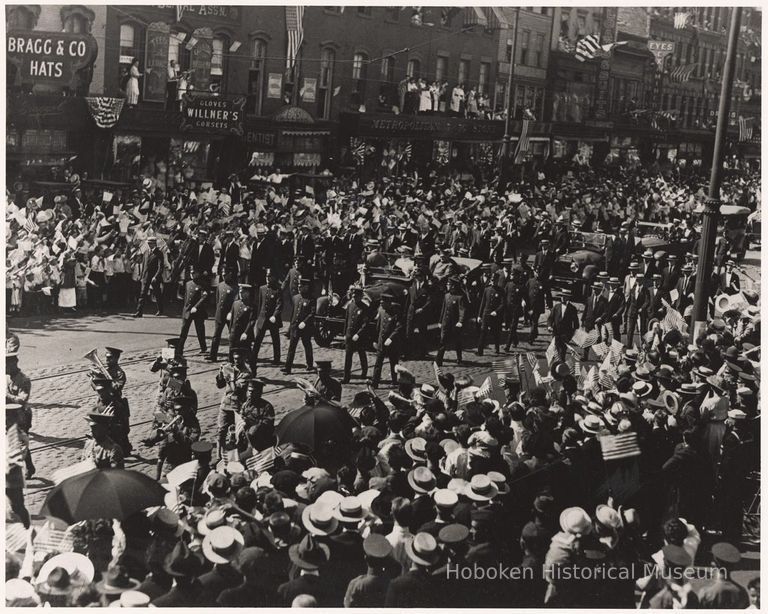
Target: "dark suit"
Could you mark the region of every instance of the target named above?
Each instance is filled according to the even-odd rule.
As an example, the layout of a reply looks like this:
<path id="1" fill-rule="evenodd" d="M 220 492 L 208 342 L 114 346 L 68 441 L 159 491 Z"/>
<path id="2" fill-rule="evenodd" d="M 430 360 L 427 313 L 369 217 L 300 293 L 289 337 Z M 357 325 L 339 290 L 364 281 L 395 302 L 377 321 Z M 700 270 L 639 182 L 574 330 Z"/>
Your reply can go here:
<path id="1" fill-rule="evenodd" d="M 240 247 L 236 240 L 232 240 L 229 244 L 223 247 L 219 262 L 217 269 L 217 275 L 222 276 L 226 270 L 232 270 L 236 279 L 238 278 L 239 264 L 239 259 Z"/>
<path id="2" fill-rule="evenodd" d="M 300 294 L 293 295 L 293 305 L 289 330 L 289 345 L 285 367 L 286 373 L 290 373 L 292 367 L 296 349 L 299 341 L 301 341 L 304 348 L 306 360 L 307 368 L 312 368 L 313 364 L 313 350 L 312 345 L 313 325 L 316 306 L 316 301 L 309 296 L 304 297 Z M 304 329 L 299 328 L 300 324 L 304 324 Z"/>
<path id="3" fill-rule="evenodd" d="M 419 282 L 414 279 L 408 289 L 406 313 L 406 332 L 411 350 L 417 355 L 422 355 L 425 351 L 425 340 L 427 336 L 427 329 L 429 310 L 432 300 L 432 294 L 431 282 L 427 280 Z"/>
<path id="4" fill-rule="evenodd" d="M 455 293 L 448 292 L 444 297 L 442 311 L 440 317 L 440 323 L 441 327 L 440 336 L 440 342 L 437 353 L 436 362 L 441 367 L 447 346 L 453 341 L 455 348 L 458 363 L 462 363 L 462 334 L 463 328 L 457 328 L 456 324 L 461 323 L 463 327 L 465 321 L 466 307 L 466 301 L 463 291 Z"/>
<path id="5" fill-rule="evenodd" d="M 256 366 L 262 341 L 267 330 L 269 330 L 272 339 L 273 351 L 273 363 L 277 365 L 280 361 L 280 343 L 279 330 L 282 325 L 281 313 L 282 309 L 282 289 L 278 286 L 276 287 L 266 284 L 259 288 L 256 306 L 257 317 L 254 332 L 254 337 L 252 355 L 252 366 Z M 269 319 L 273 318 L 274 322 Z"/>
<path id="6" fill-rule="evenodd" d="M 678 311 L 682 314 L 687 307 L 692 303 L 692 299 L 688 296 L 694 293 L 696 280 L 696 274 L 684 273 L 679 278 L 675 286 L 678 295 L 673 305 L 677 311 Z"/>
<path id="7" fill-rule="evenodd" d="M 721 292 L 730 295 L 737 294 L 740 290 L 740 281 L 738 275 L 734 269 L 732 272 L 724 271 L 719 275 L 719 282 L 718 286 Z"/>
<path id="8" fill-rule="evenodd" d="M 565 361 L 566 349 L 566 345 L 571 339 L 574 333 L 579 326 L 578 312 L 575 306 L 569 303 L 562 303 L 554 306 L 550 312 L 548 320 L 548 324 L 552 329 L 556 348 L 561 361 Z"/>
<path id="9" fill-rule="evenodd" d="M 395 368 L 398 362 L 404 340 L 404 326 L 402 310 L 398 304 L 393 304 L 389 311 L 382 306 L 379 307 L 377 318 L 377 337 L 376 358 L 374 366 L 372 384 L 374 388 L 378 387 L 381 377 L 381 372 L 385 358 L 389 359 L 391 379 L 393 383 L 396 381 Z M 390 340 L 390 346 L 384 345 Z"/>
<path id="10" fill-rule="evenodd" d="M 649 300 L 646 309 L 647 322 L 653 319 L 660 319 L 664 317 L 666 310 L 664 306 L 663 301 L 669 302 L 669 293 L 661 288 L 649 288 L 648 290 Z"/>
<path id="11" fill-rule="evenodd" d="M 182 317 L 182 325 L 180 335 L 180 347 L 184 347 L 190 326 L 194 322 L 196 332 L 202 353 L 206 351 L 205 328 L 205 321 L 207 318 L 207 313 L 205 305 L 209 292 L 207 288 L 193 280 L 186 282 L 185 291 L 185 296 Z"/>
<path id="12" fill-rule="evenodd" d="M 430 607 L 434 605 L 435 599 L 435 589 L 438 584 L 439 580 L 429 575 L 422 569 L 415 569 L 407 572 L 390 582 L 384 603 L 385 607 L 413 608 L 420 607 Z"/>
<path id="13" fill-rule="evenodd" d="M 199 606 L 202 598 L 202 587 L 196 579 L 191 586 L 175 586 L 161 596 L 155 599 L 150 603 L 157 607 L 190 607 Z"/>
<path id="14" fill-rule="evenodd" d="M 316 599 L 318 606 L 323 606 L 328 607 L 341 605 L 331 603 L 327 582 L 319 577 L 312 575 L 300 575 L 294 579 L 280 585 L 277 590 L 278 596 L 279 606 L 284 607 L 290 607 L 294 599 L 300 595 L 310 595 Z"/>
<path id="15" fill-rule="evenodd" d="M 330 549 L 330 564 L 323 571 L 323 580 L 329 588 L 331 599 L 334 605 L 338 606 L 342 605 L 350 581 L 357 576 L 365 572 L 367 568 L 364 558 L 363 539 L 359 533 L 355 532 L 344 531 L 329 538 L 326 542 Z"/>
<path id="16" fill-rule="evenodd" d="M 627 305 L 626 312 L 626 345 L 630 348 L 632 345 L 637 324 L 639 317 L 640 323 L 640 334 L 643 335 L 647 330 L 647 307 L 649 300 L 648 288 L 644 287 L 643 278 L 637 277 L 633 286 L 629 291 L 629 295 L 626 298 Z"/>
<path id="17" fill-rule="evenodd" d="M 354 352 L 357 352 L 361 365 L 362 376 L 364 379 L 367 375 L 368 363 L 364 345 L 365 343 L 364 335 L 365 329 L 370 317 L 370 306 L 362 303 L 358 304 L 354 299 L 349 301 L 346 307 L 345 342 L 344 383 L 348 382 L 351 375 L 352 357 Z M 357 341 L 353 338 L 357 336 Z"/>
<path id="18" fill-rule="evenodd" d="M 711 504 L 710 498 L 713 490 L 713 479 L 710 461 L 702 453 L 684 443 L 680 443 L 676 447 L 672 456 L 664 463 L 662 470 L 669 484 L 673 490 L 673 501 L 674 509 L 671 513 L 678 517 L 682 517 L 697 526 L 701 525 Z"/>
<path id="19" fill-rule="evenodd" d="M 259 239 L 258 237 L 251 247 L 251 257 L 248 274 L 248 282 L 255 286 L 260 286 L 265 283 L 267 270 L 272 265 L 275 242 L 274 238 L 270 233 Z"/>
<path id="20" fill-rule="evenodd" d="M 536 271 L 538 279 L 544 292 L 545 301 L 547 308 L 551 309 L 553 304 L 551 289 L 551 277 L 554 271 L 554 267 L 557 257 L 556 252 L 553 247 L 548 249 L 537 252 L 534 261 L 534 268 Z"/>
<path id="21" fill-rule="evenodd" d="M 229 331 L 230 359 L 232 348 L 236 345 L 243 343 L 241 340 L 242 335 L 246 333 L 246 341 L 252 340 L 253 336 L 253 328 L 255 321 L 255 312 L 253 307 L 245 303 L 240 299 L 236 299 L 233 304 L 230 312 Z"/>
<path id="22" fill-rule="evenodd" d="M 227 317 L 230 313 L 238 293 L 237 284 L 230 285 L 223 281 L 218 284 L 216 291 L 216 300 L 215 327 L 211 343 L 210 359 L 214 360 L 217 358 L 220 342 L 224 327 L 227 322 Z"/>
<path id="23" fill-rule="evenodd" d="M 596 324 L 609 324 L 611 327 L 613 338 L 620 342 L 620 330 L 625 307 L 625 299 L 622 290 L 618 287 L 611 293 L 606 294 L 606 301 L 604 313 L 596 319 Z"/>
<path id="24" fill-rule="evenodd" d="M 485 288 L 481 300 L 478 314 L 479 324 L 478 355 L 482 355 L 484 349 L 486 336 L 489 331 L 492 336 L 496 352 L 500 352 L 500 344 L 501 326 L 503 318 L 504 308 L 504 296 L 501 290 L 497 287 L 493 285 Z"/>
<path id="25" fill-rule="evenodd" d="M 525 288 L 528 315 L 531 321 L 531 328 L 530 332 L 529 343 L 533 343 L 538 335 L 538 326 L 540 317 L 545 309 L 545 295 L 539 280 L 532 276 L 526 281 Z"/>
<path id="26" fill-rule="evenodd" d="M 520 316 L 523 315 L 523 303 L 526 294 L 525 279 L 521 270 L 516 268 L 512 272 L 512 277 L 505 283 L 505 320 L 510 332 L 506 350 L 508 350 L 512 344 L 517 345 L 518 341 L 517 332 Z"/>
<path id="27" fill-rule="evenodd" d="M 586 331 L 590 331 L 594 329 L 596 324 L 596 320 L 604 314 L 607 304 L 607 298 L 601 293 L 595 295 L 594 293 L 586 299 L 584 311 L 582 317 L 582 326 Z"/>
<path id="28" fill-rule="evenodd" d="M 165 257 L 162 251 L 157 247 L 144 255 L 142 270 L 142 283 L 137 306 L 137 313 L 142 315 L 144 302 L 151 290 L 157 304 L 158 313 L 163 314 L 162 289 L 162 277 L 165 266 Z"/>

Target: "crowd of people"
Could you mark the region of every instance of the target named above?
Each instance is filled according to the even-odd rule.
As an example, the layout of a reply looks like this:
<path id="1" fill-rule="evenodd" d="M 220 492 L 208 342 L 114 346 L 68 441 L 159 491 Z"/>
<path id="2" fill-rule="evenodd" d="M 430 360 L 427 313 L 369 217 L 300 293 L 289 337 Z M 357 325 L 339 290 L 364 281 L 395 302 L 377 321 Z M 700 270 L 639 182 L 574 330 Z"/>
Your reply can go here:
<path id="1" fill-rule="evenodd" d="M 6 554 L 7 603 L 64 605 L 428 607 L 759 607 L 759 580 L 742 587 L 730 576 L 740 563 L 745 516 L 759 464 L 760 295 L 736 265 L 742 256 L 727 227 L 719 234 L 706 328 L 694 338 L 686 324 L 693 299 L 699 233 L 696 209 L 705 199 L 701 177 L 616 169 L 571 169 L 507 187 L 440 178 L 330 179 L 324 187 L 288 189 L 280 183 L 252 186 L 233 175 L 224 186 L 159 193 L 146 179 L 136 191 L 83 200 L 72 192 L 8 205 L 8 285 L 12 306 L 27 308 L 128 305 L 138 318 L 152 299 L 160 316 L 181 297 L 181 330 L 150 368 L 160 374 L 155 425 L 141 445 L 157 449 L 156 478 L 167 486 L 166 504 L 121 518 L 71 524 L 67 552 L 36 558 L 32 540 L 20 554 Z M 98 399 L 88 415 L 91 433 L 81 459 L 97 469 L 121 468 L 134 449 L 119 348 L 106 348 L 106 364 L 91 380 Z M 35 475 L 26 437 L 31 423 L 29 379 L 18 369 L 19 339 L 7 338 L 7 512 L 26 529 L 31 521 L 23 502 L 24 475 Z M 223 363 L 215 381 L 223 393 L 215 432 L 205 432 L 197 419 L 197 396 L 187 376 L 186 341 L 192 324 L 204 357 Z M 291 375 L 300 341 L 312 381 L 299 377 L 306 408 L 275 408 L 265 396 L 270 387 L 258 375 L 262 342 L 269 331 L 273 349 L 271 363 Z M 344 371 L 312 357 L 320 296 L 330 298 L 343 309 Z M 595 234 L 608 237 L 595 277 L 565 288 L 555 279 L 559 262 Z M 733 171 L 725 176 L 721 201 L 756 211 L 760 208 L 759 175 Z M 312 443 L 293 438 L 279 417 L 308 410 L 335 426 Z M 480 383 L 461 370 L 471 339 L 477 357 L 494 345 L 494 373 Z M 664 224 L 667 249 L 647 250 L 636 234 L 640 222 Z M 433 376 L 418 378 L 400 359 L 423 360 L 435 349 Z M 352 398 L 341 404 L 357 356 L 362 376 Z M 400 293 L 373 287 L 381 270 L 406 288 Z M 287 360 L 281 363 L 280 338 L 285 316 L 289 341 Z M 389 364 L 390 393 L 378 392 L 385 362 Z M 547 328 L 544 357 L 534 345 L 542 326 Z M 376 354 L 371 380 L 368 376 L 368 352 Z M 230 344 L 219 352 L 226 329 Z"/>

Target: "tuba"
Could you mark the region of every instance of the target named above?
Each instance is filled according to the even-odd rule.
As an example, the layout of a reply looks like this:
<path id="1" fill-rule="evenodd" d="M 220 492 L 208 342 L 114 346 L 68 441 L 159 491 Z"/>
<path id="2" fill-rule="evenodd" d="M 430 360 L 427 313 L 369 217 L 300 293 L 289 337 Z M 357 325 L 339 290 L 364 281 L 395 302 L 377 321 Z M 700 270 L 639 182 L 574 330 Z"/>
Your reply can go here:
<path id="1" fill-rule="evenodd" d="M 114 381 L 111 375 L 108 371 L 106 367 L 103 363 L 98 356 L 96 347 L 94 349 L 85 354 L 84 358 L 89 361 L 107 378 L 111 381 Z"/>

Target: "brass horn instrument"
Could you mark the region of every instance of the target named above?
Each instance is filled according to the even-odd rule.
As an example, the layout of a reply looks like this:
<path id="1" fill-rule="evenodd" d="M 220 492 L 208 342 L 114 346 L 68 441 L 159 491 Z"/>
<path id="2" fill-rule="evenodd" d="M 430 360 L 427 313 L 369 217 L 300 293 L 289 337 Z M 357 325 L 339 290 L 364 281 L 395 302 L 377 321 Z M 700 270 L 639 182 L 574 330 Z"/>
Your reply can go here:
<path id="1" fill-rule="evenodd" d="M 89 361 L 107 378 L 111 381 L 114 381 L 111 375 L 108 371 L 106 367 L 103 363 L 98 356 L 96 347 L 94 349 L 85 354 L 84 358 Z"/>

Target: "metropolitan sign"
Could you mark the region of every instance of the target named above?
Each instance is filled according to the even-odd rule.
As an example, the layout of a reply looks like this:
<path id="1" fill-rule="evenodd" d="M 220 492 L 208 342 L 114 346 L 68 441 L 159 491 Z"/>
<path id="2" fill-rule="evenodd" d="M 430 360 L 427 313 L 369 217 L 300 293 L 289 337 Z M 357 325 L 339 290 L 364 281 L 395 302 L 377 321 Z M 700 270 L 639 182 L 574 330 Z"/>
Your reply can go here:
<path id="1" fill-rule="evenodd" d="M 92 35 L 55 32 L 29 31 L 12 31 L 7 34 L 6 41 L 7 61 L 19 71 L 22 82 L 53 82 L 65 85 L 70 83 L 75 73 L 93 63 L 97 52 L 97 44 Z"/>

